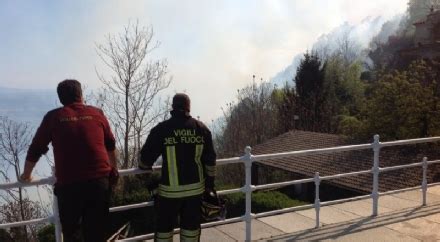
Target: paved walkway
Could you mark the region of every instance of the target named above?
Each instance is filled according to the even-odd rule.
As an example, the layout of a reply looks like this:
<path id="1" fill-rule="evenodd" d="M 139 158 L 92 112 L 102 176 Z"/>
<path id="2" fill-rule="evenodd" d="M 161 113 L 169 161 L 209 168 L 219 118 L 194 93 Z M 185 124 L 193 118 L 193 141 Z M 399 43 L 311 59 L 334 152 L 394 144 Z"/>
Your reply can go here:
<path id="1" fill-rule="evenodd" d="M 320 220 L 321 224 L 320 228 L 315 228 L 315 209 L 310 209 L 257 219 L 252 222 L 252 240 L 275 241 L 394 241 L 440 241 L 440 185 L 428 188 L 427 201 L 427 206 L 421 206 L 422 195 L 420 190 L 409 191 L 391 195 L 387 195 L 379 197 L 379 214 L 376 218 L 371 216 L 372 208 L 372 199 L 367 199 L 321 207 Z M 217 241 L 221 242 L 236 241 L 245 241 L 245 222 L 240 222 L 203 229 L 201 241 Z M 178 236 L 174 235 L 174 241 L 179 241 Z"/>
<path id="2" fill-rule="evenodd" d="M 428 188 L 427 201 L 427 206 L 421 206 L 422 196 L 421 191 L 417 190 L 390 195 L 386 195 L 379 198 L 379 215 L 371 218 L 372 206 L 372 200 L 368 199 L 322 207 L 320 213 L 321 228 L 315 229 L 315 210 L 311 209 L 252 220 L 252 240 L 279 241 L 440 241 L 440 186 Z M 245 226 L 244 222 L 223 225 L 213 228 L 203 229 L 201 241 L 245 241 Z"/>

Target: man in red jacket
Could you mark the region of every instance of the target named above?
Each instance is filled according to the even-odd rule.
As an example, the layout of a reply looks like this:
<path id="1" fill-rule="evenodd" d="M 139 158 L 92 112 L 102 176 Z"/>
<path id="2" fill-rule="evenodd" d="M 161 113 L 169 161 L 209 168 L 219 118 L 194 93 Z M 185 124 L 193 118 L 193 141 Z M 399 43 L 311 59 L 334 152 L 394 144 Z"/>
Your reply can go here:
<path id="1" fill-rule="evenodd" d="M 48 151 L 48 145 L 52 142 L 55 164 L 55 171 L 56 181 L 54 189 L 54 193 L 57 197 L 64 241 L 82 241 L 82 236 L 84 241 L 95 242 L 105 241 L 107 223 L 109 214 L 110 184 L 109 177 L 117 177 L 117 169 L 115 149 L 115 139 L 106 118 L 101 109 L 83 104 L 81 84 L 75 80 L 64 80 L 58 84 L 57 91 L 59 99 L 64 106 L 48 112 L 45 116 L 33 139 L 28 151 L 24 170 L 20 180 L 27 182 L 32 180 L 31 174 L 34 167 L 39 158 Z"/>

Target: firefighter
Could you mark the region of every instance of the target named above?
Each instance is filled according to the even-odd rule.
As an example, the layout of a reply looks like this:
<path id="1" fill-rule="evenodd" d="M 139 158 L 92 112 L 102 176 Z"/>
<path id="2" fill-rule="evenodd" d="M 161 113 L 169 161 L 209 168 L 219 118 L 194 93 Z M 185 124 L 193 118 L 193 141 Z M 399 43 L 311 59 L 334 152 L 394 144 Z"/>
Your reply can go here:
<path id="1" fill-rule="evenodd" d="M 162 156 L 162 170 L 156 202 L 157 209 L 155 237 L 155 241 L 173 241 L 173 230 L 179 217 L 180 223 L 180 241 L 199 241 L 201 232 L 200 222 L 201 218 L 201 199 L 204 192 L 214 191 L 214 187 L 216 154 L 214 149 L 210 130 L 201 122 L 190 116 L 190 98 L 185 94 L 179 93 L 173 96 L 171 118 L 159 124 L 152 129 L 141 151 L 141 160 L 139 164 L 140 169 L 149 170 L 160 155 Z"/>

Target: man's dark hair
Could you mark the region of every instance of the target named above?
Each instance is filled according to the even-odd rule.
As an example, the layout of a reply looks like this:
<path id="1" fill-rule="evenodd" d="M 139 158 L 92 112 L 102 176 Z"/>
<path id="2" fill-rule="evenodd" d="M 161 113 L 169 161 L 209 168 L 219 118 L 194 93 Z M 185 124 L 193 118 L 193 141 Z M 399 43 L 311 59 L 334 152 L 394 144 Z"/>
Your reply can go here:
<path id="1" fill-rule="evenodd" d="M 64 105 L 68 105 L 73 103 L 76 102 L 80 102 L 82 99 L 82 91 L 81 84 L 79 81 L 72 79 L 68 79 L 59 83 L 57 87 L 57 91 L 60 102 Z"/>
<path id="2" fill-rule="evenodd" d="M 178 93 L 173 97 L 172 106 L 173 110 L 182 110 L 188 112 L 190 112 L 190 100 L 189 96 L 183 93 Z"/>

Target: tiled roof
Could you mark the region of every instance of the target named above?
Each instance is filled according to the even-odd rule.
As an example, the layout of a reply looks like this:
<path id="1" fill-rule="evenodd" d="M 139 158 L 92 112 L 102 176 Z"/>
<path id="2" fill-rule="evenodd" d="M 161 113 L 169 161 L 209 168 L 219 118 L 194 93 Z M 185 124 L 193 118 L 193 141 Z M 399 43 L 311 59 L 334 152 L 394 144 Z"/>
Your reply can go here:
<path id="1" fill-rule="evenodd" d="M 269 166 L 303 175 L 306 177 L 313 177 L 315 172 L 319 172 L 321 176 L 325 176 L 371 169 L 373 165 L 373 151 L 370 149 L 359 151 L 339 152 L 330 154 L 314 155 L 272 159 L 261 161 L 259 163 Z M 286 133 L 253 147 L 252 152 L 253 155 L 312 149 L 325 148 L 346 145 L 351 145 L 338 135 L 294 130 Z M 423 156 L 428 156 L 430 160 L 439 159 L 440 153 L 426 145 L 421 146 L 411 145 L 406 146 L 386 147 L 381 150 L 380 157 L 380 167 L 385 167 L 420 162 Z M 417 167 L 381 173 L 379 183 L 379 191 L 385 191 L 392 190 L 421 185 L 421 167 Z M 371 192 L 372 186 L 372 175 L 368 174 L 330 180 L 325 182 L 353 190 L 367 193 Z M 428 170 L 428 182 L 432 182 L 440 169 L 440 165 L 431 165 Z"/>

